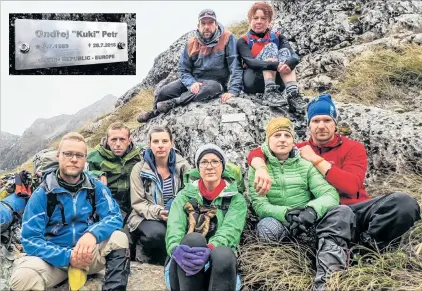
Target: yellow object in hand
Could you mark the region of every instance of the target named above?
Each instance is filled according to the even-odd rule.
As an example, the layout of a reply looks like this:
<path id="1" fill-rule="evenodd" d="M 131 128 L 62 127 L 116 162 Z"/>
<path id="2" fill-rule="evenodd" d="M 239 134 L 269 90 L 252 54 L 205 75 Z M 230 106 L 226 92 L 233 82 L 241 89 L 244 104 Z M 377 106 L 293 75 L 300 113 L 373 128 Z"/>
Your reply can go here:
<path id="1" fill-rule="evenodd" d="M 68 273 L 68 277 L 70 289 L 71 291 L 75 291 L 79 290 L 83 287 L 87 280 L 87 271 L 76 268 L 69 266 Z"/>

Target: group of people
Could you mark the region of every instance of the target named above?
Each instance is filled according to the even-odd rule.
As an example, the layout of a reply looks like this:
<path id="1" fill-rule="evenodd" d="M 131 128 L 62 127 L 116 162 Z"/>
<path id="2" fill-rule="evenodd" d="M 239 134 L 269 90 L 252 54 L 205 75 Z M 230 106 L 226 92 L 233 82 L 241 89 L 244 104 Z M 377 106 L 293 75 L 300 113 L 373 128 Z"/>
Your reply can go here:
<path id="1" fill-rule="evenodd" d="M 188 41 L 181 55 L 179 65 L 179 79 L 164 86 L 156 93 L 153 110 L 148 112 L 142 112 L 137 119 L 140 123 L 145 122 L 161 113 L 166 113 L 176 106 L 183 106 L 193 101 L 206 101 L 221 96 L 221 102 L 224 103 L 243 92 L 251 94 L 262 93 L 261 99 L 271 106 L 276 107 L 288 106 L 292 112 L 304 113 L 306 104 L 299 91 L 296 78 L 295 68 L 299 62 L 299 58 L 283 35 L 270 30 L 270 25 L 273 20 L 274 12 L 271 5 L 265 2 L 258 2 L 253 4 L 248 13 L 248 18 L 250 29 L 245 35 L 238 39 L 219 22 L 214 11 L 210 9 L 206 9 L 200 12 L 198 18 L 198 28 L 195 36 Z"/>
<path id="2" fill-rule="evenodd" d="M 133 142 L 129 128 L 120 121 L 109 126 L 103 140 L 88 155 L 85 139 L 78 133 L 68 133 L 62 138 L 57 151 L 58 168 L 46 174 L 41 184 L 32 194 L 25 208 L 22 225 L 22 244 L 26 255 L 16 260 L 10 283 L 12 290 L 45 290 L 69 278 L 72 290 L 79 290 L 88 275 L 105 268 L 103 290 L 126 290 L 130 269 L 130 262 L 134 260 L 165 266 L 165 279 L 169 290 L 239 290 L 241 285 L 237 262 L 238 248 L 246 220 L 248 206 L 243 191 L 243 179 L 238 167 L 228 161 L 223 150 L 215 144 L 204 144 L 198 148 L 192 164 L 175 149 L 175 138 L 169 127 L 153 126 L 148 135 L 148 145 L 142 148 Z M 373 249 L 381 251 L 397 243 L 401 236 L 420 219 L 420 209 L 416 200 L 404 193 L 394 193 L 370 199 L 366 192 L 364 183 L 367 167 L 367 157 L 363 144 L 336 133 L 337 110 L 329 94 L 316 98 L 306 105 L 306 116 L 310 133 L 310 140 L 295 144 L 294 124 L 285 117 L 272 118 L 267 125 L 265 142 L 249 153 L 248 192 L 252 209 L 259 219 L 256 229 L 257 243 L 298 241 L 305 242 L 316 249 L 316 265 L 315 288 L 322 291 L 331 273 L 348 268 L 351 244 L 363 244 Z M 222 100 L 226 101 L 240 92 L 242 83 L 233 35 L 217 24 L 214 12 L 205 9 L 200 15 L 197 36 L 188 43 L 181 61 L 182 79 L 163 88 L 157 96 L 152 117 L 164 109 L 188 102 L 210 98 L 222 93 Z M 255 3 L 249 12 L 250 32 L 236 44 L 248 68 L 243 73 L 244 86 L 270 94 L 279 89 L 274 79 L 279 75 L 286 87 L 287 101 L 297 89 L 294 72 L 297 56 L 285 52 L 292 51 L 283 37 L 269 32 L 267 26 L 272 19 L 271 6 L 265 3 Z M 271 45 L 260 41 L 264 35 L 270 36 Z M 223 83 L 230 77 L 231 82 L 227 93 Z M 263 80 L 257 81 L 258 69 L 262 70 Z M 253 41 L 252 50 L 248 48 Z"/>

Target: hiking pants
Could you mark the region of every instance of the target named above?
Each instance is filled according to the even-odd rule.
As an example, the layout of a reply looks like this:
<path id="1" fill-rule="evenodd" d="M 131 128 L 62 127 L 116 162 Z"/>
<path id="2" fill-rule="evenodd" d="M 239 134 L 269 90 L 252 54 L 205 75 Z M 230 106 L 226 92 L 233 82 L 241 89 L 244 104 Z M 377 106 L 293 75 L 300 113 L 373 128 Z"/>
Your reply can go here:
<path id="1" fill-rule="evenodd" d="M 356 232 L 353 241 L 356 243 L 363 242 L 366 234 L 375 241 L 379 250 L 382 250 L 390 244 L 398 243 L 401 236 L 413 226 L 415 222 L 421 219 L 419 205 L 415 199 L 407 194 L 401 193 L 392 193 L 390 194 L 374 198 L 360 203 L 354 204 L 349 206 L 355 214 L 356 218 Z"/>
<path id="2" fill-rule="evenodd" d="M 237 276 L 236 278 L 237 268 L 237 259 L 231 248 L 225 246 L 221 246 L 216 248 L 211 252 L 209 264 L 210 264 L 208 269 L 204 268 L 204 270 L 192 276 L 186 276 L 186 274 L 181 267 L 177 264 L 175 260 L 171 260 L 169 273 L 170 277 L 170 285 L 172 291 L 186 291 L 190 290 L 194 291 L 207 290 L 221 290 L 232 291 L 236 290 Z M 190 246 L 191 247 L 206 247 L 207 241 L 200 233 L 189 233 L 182 239 L 181 244 Z"/>
<path id="3" fill-rule="evenodd" d="M 314 282 L 317 289 L 323 289 L 326 281 L 330 274 L 337 271 L 345 269 L 348 265 L 349 253 L 348 249 L 354 233 L 355 227 L 355 216 L 349 207 L 341 205 L 332 208 L 321 218 L 315 222 L 315 239 L 317 251 L 316 256 L 316 276 Z M 292 239 L 286 226 L 276 219 L 271 217 L 261 219 L 257 226 L 258 237 L 265 241 L 286 242 Z"/>
<path id="4" fill-rule="evenodd" d="M 194 94 L 189 91 L 180 80 L 176 80 L 162 87 L 161 89 L 155 97 L 154 106 L 154 110 L 158 115 L 157 107 L 157 103 L 163 101 L 174 99 L 177 106 L 183 106 L 193 101 L 205 101 L 213 99 L 217 97 L 222 93 L 224 89 L 222 85 L 216 81 L 212 80 L 197 80 L 203 84 L 201 85 L 198 94 Z"/>
<path id="5" fill-rule="evenodd" d="M 148 263 L 164 265 L 167 254 L 166 253 L 165 238 L 166 230 L 166 226 L 165 222 L 161 221 L 149 220 L 144 220 L 139 224 L 138 228 L 131 232 L 132 240 L 136 247 L 136 259 L 141 262 Z"/>
<path id="6" fill-rule="evenodd" d="M 249 94 L 264 93 L 265 87 L 263 72 L 262 70 L 255 70 L 246 68 L 243 73 L 244 92 Z M 286 48 L 278 49 L 275 43 L 270 43 L 266 45 L 256 57 L 255 59 L 264 60 L 271 58 L 278 59 L 279 62 L 285 62 L 291 55 L 290 51 Z M 276 76 L 275 83 L 280 86 L 279 90 L 283 91 L 285 86 L 279 74 L 277 72 Z"/>
<path id="7" fill-rule="evenodd" d="M 40 258 L 35 256 L 24 256 L 14 261 L 14 269 L 10 279 L 10 285 L 12 290 L 44 290 L 55 286 L 68 278 L 67 267 L 58 268 L 46 262 Z M 88 274 L 94 274 L 106 268 L 106 256 L 113 251 L 128 248 L 128 242 L 126 234 L 120 231 L 114 231 L 108 239 L 95 246 L 94 253 L 94 258 L 92 262 L 89 266 Z"/>

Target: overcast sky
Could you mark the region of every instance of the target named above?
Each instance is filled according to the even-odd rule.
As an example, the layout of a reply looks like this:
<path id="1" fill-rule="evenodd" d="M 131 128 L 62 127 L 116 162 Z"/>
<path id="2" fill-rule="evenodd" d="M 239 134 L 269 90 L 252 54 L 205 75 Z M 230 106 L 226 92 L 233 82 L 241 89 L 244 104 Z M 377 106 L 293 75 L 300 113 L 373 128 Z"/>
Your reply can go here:
<path id="1" fill-rule="evenodd" d="M 72 114 L 109 94 L 119 97 L 132 87 L 141 82 L 152 66 L 155 57 L 166 49 L 183 34 L 197 27 L 197 14 L 204 8 L 210 8 L 215 10 L 219 22 L 224 25 L 228 25 L 235 21 L 246 19 L 248 9 L 255 1 L 118 1 L 30 1 L 2 1 L 1 6 L 1 123 L 1 131 L 20 135 L 38 118 L 47 118 L 62 114 Z M 137 23 L 137 76 L 55 76 L 37 75 L 33 76 L 9 75 L 8 64 L 9 49 L 8 38 L 8 13 L 81 13 L 136 13 Z M 146 47 L 141 44 L 147 42 Z"/>

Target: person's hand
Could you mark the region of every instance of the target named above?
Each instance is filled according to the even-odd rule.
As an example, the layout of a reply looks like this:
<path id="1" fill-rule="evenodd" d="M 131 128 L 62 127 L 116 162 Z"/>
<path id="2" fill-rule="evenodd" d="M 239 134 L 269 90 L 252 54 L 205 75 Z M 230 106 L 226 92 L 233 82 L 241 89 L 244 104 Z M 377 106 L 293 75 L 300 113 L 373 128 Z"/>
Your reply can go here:
<path id="1" fill-rule="evenodd" d="M 297 207 L 287 211 L 285 215 L 286 220 L 288 223 L 288 227 L 289 231 L 292 236 L 296 236 L 297 235 L 299 231 L 299 225 L 301 224 L 293 219 L 298 216 L 301 212 L 301 211 L 305 209 L 304 207 Z"/>
<path id="2" fill-rule="evenodd" d="M 198 255 L 204 262 L 204 266 L 209 260 L 209 258 L 212 250 L 208 247 L 192 247 L 191 250 L 194 254 Z"/>
<path id="3" fill-rule="evenodd" d="M 204 261 L 201 253 L 196 254 L 189 246 L 185 245 L 179 245 L 173 250 L 172 257 L 181 268 L 185 271 L 188 276 L 191 276 L 196 274 L 202 269 L 204 265 Z"/>
<path id="4" fill-rule="evenodd" d="M 168 220 L 168 215 L 169 211 L 164 209 L 161 209 L 159 213 L 161 220 L 166 221 Z"/>
<path id="5" fill-rule="evenodd" d="M 272 184 L 272 180 L 268 172 L 266 167 L 259 167 L 255 172 L 254 188 L 259 195 L 266 195 L 270 189 Z"/>
<path id="6" fill-rule="evenodd" d="M 93 258 L 93 251 L 96 245 L 97 241 L 95 237 L 92 233 L 87 232 L 79 239 L 74 249 L 73 248 L 72 256 L 76 256 L 76 259 L 80 262 L 89 262 L 88 265 L 92 262 Z"/>
<path id="7" fill-rule="evenodd" d="M 203 269 L 208 261 L 211 253 L 211 249 L 207 247 L 192 247 L 191 250 L 197 257 L 198 255 L 198 259 L 196 258 L 193 260 L 187 260 L 184 264 L 185 267 L 187 271 L 186 270 L 186 275 L 189 276 L 195 275 Z"/>
<path id="8" fill-rule="evenodd" d="M 71 256 L 71 258 L 70 265 L 75 268 L 86 270 L 88 266 L 92 263 L 94 256 L 93 254 L 88 254 L 80 259 L 78 259 L 77 255 L 73 249 Z"/>
<path id="9" fill-rule="evenodd" d="M 304 145 L 306 146 L 302 147 L 299 149 L 301 157 L 306 160 L 312 162 L 314 162 L 321 158 L 320 156 L 319 156 L 315 153 L 310 145 Z"/>
<path id="10" fill-rule="evenodd" d="M 78 260 L 75 254 L 74 256 L 72 251 L 71 261 L 70 259 L 70 265 L 75 268 L 79 269 L 84 270 L 88 267 L 90 263 L 86 263 L 88 262 L 84 260 Z"/>
<path id="11" fill-rule="evenodd" d="M 200 86 L 203 84 L 199 82 L 195 82 L 197 83 L 192 84 L 190 88 L 190 92 L 194 94 L 198 94 L 199 90 L 200 90 Z"/>
<path id="12" fill-rule="evenodd" d="M 280 63 L 277 69 L 278 72 L 281 73 L 286 74 L 291 73 L 291 70 L 289 66 L 283 63 Z"/>
<path id="13" fill-rule="evenodd" d="M 293 221 L 299 223 L 299 227 L 303 232 L 307 232 L 312 225 L 314 224 L 317 219 L 317 214 L 315 210 L 311 207 L 307 207 L 298 214 L 300 215 L 294 216 L 292 217 Z"/>
<path id="14" fill-rule="evenodd" d="M 100 180 L 106 187 L 107 185 L 107 177 L 104 175 L 103 174 L 100 178 Z"/>
<path id="15" fill-rule="evenodd" d="M 222 94 L 221 97 L 221 103 L 225 103 L 226 102 L 235 95 L 231 94 L 233 93 L 227 93 L 229 92 Z"/>

